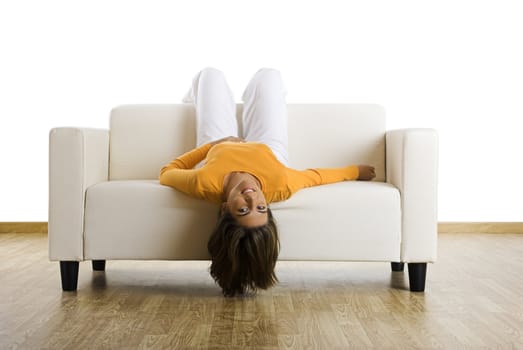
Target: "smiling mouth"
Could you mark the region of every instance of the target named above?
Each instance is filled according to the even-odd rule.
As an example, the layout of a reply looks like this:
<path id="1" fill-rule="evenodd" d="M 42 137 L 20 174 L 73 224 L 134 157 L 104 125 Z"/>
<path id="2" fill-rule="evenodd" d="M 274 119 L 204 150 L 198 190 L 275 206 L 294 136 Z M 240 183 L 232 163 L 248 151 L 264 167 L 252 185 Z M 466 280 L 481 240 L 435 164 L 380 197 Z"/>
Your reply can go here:
<path id="1" fill-rule="evenodd" d="M 250 193 L 253 192 L 257 192 L 252 188 L 246 188 L 242 190 L 241 193 L 242 194 Z"/>

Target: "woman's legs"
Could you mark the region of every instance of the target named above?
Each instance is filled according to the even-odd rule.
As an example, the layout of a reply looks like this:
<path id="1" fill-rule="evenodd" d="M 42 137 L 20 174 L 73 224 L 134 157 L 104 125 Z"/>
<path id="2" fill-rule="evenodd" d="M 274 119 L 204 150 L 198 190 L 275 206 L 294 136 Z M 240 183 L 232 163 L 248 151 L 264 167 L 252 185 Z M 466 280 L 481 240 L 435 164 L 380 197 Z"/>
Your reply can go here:
<path id="1" fill-rule="evenodd" d="M 243 110 L 243 137 L 248 141 L 259 142 L 267 145 L 273 152 L 279 161 L 287 166 L 288 160 L 287 108 L 285 99 L 286 91 L 279 71 L 272 69 L 260 69 L 253 77 L 246 88 L 243 94 L 242 99 L 244 103 Z"/>
<path id="2" fill-rule="evenodd" d="M 238 136 L 238 128 L 236 114 L 236 107 L 231 90 L 222 72 L 214 68 L 205 68 L 194 77 L 191 88 L 183 99 L 183 102 L 190 103 L 194 103 L 196 112 L 197 147 L 213 141 L 229 136 Z"/>

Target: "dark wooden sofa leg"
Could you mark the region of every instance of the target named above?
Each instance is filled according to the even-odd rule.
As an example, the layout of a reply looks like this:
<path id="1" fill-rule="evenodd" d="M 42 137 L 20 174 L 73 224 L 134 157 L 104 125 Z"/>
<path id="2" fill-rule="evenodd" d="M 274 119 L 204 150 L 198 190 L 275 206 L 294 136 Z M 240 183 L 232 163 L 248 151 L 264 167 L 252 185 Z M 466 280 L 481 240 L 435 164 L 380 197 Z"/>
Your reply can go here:
<path id="1" fill-rule="evenodd" d="M 92 260 L 92 267 L 94 271 L 105 271 L 106 260 Z"/>
<path id="2" fill-rule="evenodd" d="M 410 292 L 424 292 L 425 288 L 426 275 L 427 263 L 408 263 L 409 280 L 410 286 Z"/>
<path id="3" fill-rule="evenodd" d="M 396 272 L 400 272 L 404 271 L 404 263 L 400 262 L 391 262 L 391 267 L 392 271 Z"/>
<path id="4" fill-rule="evenodd" d="M 60 267 L 62 287 L 63 291 L 76 291 L 77 289 L 79 262 L 77 261 L 60 261 Z"/>

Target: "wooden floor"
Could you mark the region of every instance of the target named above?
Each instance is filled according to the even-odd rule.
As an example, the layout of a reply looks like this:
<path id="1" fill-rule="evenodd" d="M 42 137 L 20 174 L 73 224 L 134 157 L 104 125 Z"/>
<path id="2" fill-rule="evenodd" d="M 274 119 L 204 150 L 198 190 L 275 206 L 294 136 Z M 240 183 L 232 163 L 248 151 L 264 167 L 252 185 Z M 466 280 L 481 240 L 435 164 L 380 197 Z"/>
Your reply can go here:
<path id="1" fill-rule="evenodd" d="M 108 261 L 106 272 L 92 272 L 88 261 L 80 264 L 79 290 L 75 293 L 61 291 L 58 264 L 47 261 L 47 238 L 45 234 L 0 234 L 0 349 L 306 349 L 410 349 L 454 349 L 471 348 L 523 349 L 523 234 L 441 234 L 439 241 L 439 261 L 429 267 L 426 293 L 409 293 L 407 273 L 390 272 L 390 265 L 385 263 L 279 262 L 277 269 L 280 283 L 276 288 L 253 297 L 224 299 L 208 275 L 208 262 L 144 262 Z"/>

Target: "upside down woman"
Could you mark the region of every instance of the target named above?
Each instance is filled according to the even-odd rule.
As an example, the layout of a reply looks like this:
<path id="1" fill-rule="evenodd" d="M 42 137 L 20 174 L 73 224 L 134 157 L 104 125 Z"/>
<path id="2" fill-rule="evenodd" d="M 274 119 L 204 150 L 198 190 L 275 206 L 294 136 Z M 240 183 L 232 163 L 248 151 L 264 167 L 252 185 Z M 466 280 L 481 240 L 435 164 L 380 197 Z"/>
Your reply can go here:
<path id="1" fill-rule="evenodd" d="M 279 241 L 277 229 L 269 204 L 273 202 L 286 200 L 300 189 L 313 186 L 351 180 L 372 180 L 375 176 L 374 167 L 365 165 L 355 165 L 339 168 L 296 170 L 288 167 L 286 93 L 279 71 L 271 69 L 261 69 L 252 78 L 243 94 L 242 131 L 238 126 L 236 115 L 236 105 L 231 91 L 222 72 L 213 68 L 206 68 L 196 75 L 183 102 L 194 103 L 196 113 L 197 147 L 175 159 L 160 170 L 160 184 L 170 186 L 189 195 L 216 203 L 219 207 L 218 221 L 208 243 L 208 249 L 212 260 L 210 274 L 222 289 L 224 295 L 229 296 L 271 288 L 277 281 L 275 267 L 279 252 Z"/>

